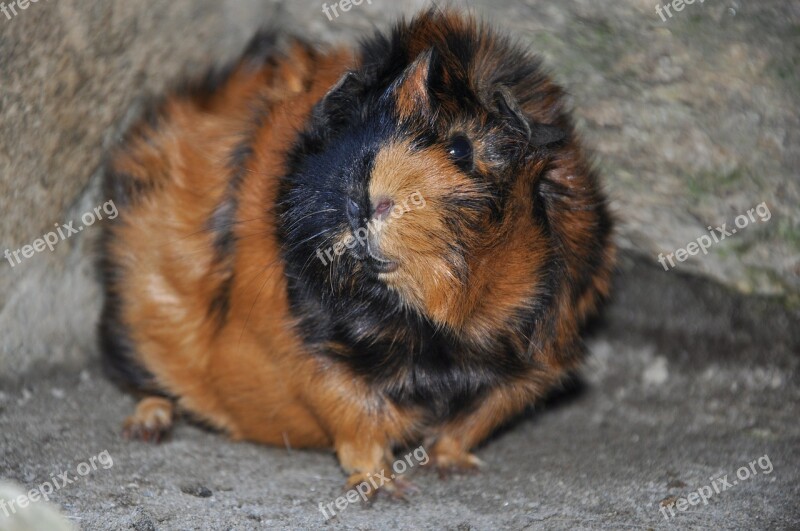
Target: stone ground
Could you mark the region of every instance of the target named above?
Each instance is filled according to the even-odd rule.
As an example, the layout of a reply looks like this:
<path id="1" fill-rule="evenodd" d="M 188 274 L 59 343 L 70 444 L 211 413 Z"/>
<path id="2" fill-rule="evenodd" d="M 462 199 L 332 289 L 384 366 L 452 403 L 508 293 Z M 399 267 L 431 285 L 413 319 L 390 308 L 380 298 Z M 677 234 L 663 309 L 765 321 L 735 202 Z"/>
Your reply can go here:
<path id="1" fill-rule="evenodd" d="M 570 385 L 487 442 L 477 453 L 487 466 L 480 474 L 440 479 L 435 472 L 415 466 L 407 475 L 419 490 L 405 502 L 382 498 L 370 506 L 352 505 L 327 523 L 317 506 L 340 497 L 344 478 L 330 452 L 293 450 L 229 442 L 222 436 L 182 422 L 170 440 L 158 446 L 122 441 L 119 422 L 133 409 L 133 399 L 117 390 L 92 366 L 79 372 L 58 372 L 0 384 L 0 477 L 34 488 L 63 471 L 77 480 L 51 496 L 69 519 L 81 529 L 187 530 L 192 529 L 381 529 L 389 525 L 401 529 L 800 529 L 800 423 L 800 336 L 797 313 L 787 312 L 774 302 L 731 295 L 726 289 L 678 275 L 668 296 L 653 288 L 663 272 L 626 258 L 618 278 L 618 295 L 609 306 L 606 319 L 593 325 L 589 341 L 591 356 L 585 370 Z M 660 506 L 711 484 L 719 488 L 706 505 L 698 504 L 665 520 Z M 114 463 L 78 479 L 79 465 L 107 450 Z M 670 328 L 655 330 L 646 323 L 675 315 Z M 747 479 L 737 479 L 740 468 L 760 459 Z M 650 301 L 633 308 L 631 300 Z M 0 513 L 0 529 L 8 525 Z"/>

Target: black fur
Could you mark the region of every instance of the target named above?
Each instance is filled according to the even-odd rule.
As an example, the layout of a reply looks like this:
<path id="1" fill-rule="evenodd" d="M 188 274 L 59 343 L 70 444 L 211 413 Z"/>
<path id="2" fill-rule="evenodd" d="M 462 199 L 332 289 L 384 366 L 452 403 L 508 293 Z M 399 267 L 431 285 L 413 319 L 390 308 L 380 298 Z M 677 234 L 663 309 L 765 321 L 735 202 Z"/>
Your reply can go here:
<path id="1" fill-rule="evenodd" d="M 112 263 L 109 257 L 108 246 L 111 240 L 110 226 L 104 224 L 104 231 L 100 239 L 101 257 L 98 266 L 104 291 L 104 303 L 99 323 L 98 334 L 104 369 L 109 376 L 120 385 L 140 390 L 154 390 L 154 376 L 135 361 L 135 347 L 121 318 L 122 302 L 115 289 L 121 273 L 117 264 Z M 146 188 L 136 185 L 137 181 L 130 176 L 111 172 L 106 177 L 104 188 L 105 196 L 114 201 L 118 208 L 130 204 L 147 192 Z"/>
<path id="2" fill-rule="evenodd" d="M 235 229 L 239 190 L 247 170 L 247 165 L 253 154 L 251 146 L 253 135 L 249 135 L 246 140 L 237 145 L 230 154 L 229 167 L 230 175 L 227 187 L 222 199 L 213 212 L 207 223 L 207 228 L 214 235 L 215 266 L 223 278 L 218 287 L 209 308 L 209 315 L 215 319 L 218 326 L 222 326 L 226 320 L 230 306 L 230 300 L 234 277 L 233 259 L 236 248 L 236 242 Z"/>
<path id="3" fill-rule="evenodd" d="M 238 209 L 240 187 L 247 174 L 249 163 L 254 154 L 252 148 L 255 137 L 270 109 L 264 101 L 258 101 L 252 108 L 253 118 L 249 129 L 243 133 L 243 139 L 234 148 L 229 156 L 228 168 L 230 173 L 227 188 L 222 199 L 213 212 L 207 223 L 208 230 L 214 235 L 215 265 L 222 278 L 209 308 L 209 315 L 216 321 L 218 328 L 224 324 L 230 308 L 230 298 L 234 281 L 233 262 L 236 250 L 236 217 Z M 228 79 L 237 65 L 254 70 L 261 68 L 265 65 L 277 65 L 284 52 L 281 36 L 274 30 L 262 30 L 251 41 L 240 60 L 209 75 L 200 86 L 193 88 L 194 98 L 202 98 L 219 89 Z M 311 56 L 315 53 L 312 46 L 300 40 L 296 40 Z"/>
<path id="4" fill-rule="evenodd" d="M 348 198 L 366 199 L 371 157 L 391 138 L 410 138 L 417 147 L 446 144 L 435 127 L 402 126 L 392 100 L 380 97 L 415 58 L 409 57 L 406 31 L 401 25 L 389 37 L 380 35 L 362 44 L 363 67 L 344 78 L 320 104 L 289 157 L 288 172 L 281 182 L 278 205 L 280 241 L 284 249 L 292 313 L 299 318 L 301 334 L 318 354 L 338 360 L 382 390 L 397 403 L 423 407 L 438 421 L 468 412 L 489 389 L 499 386 L 537 363 L 529 351 L 554 330 L 553 318 L 548 312 L 558 287 L 560 264 L 556 260 L 541 279 L 540 296 L 517 320 L 515 330 L 476 345 L 436 327 L 424 316 L 403 306 L 397 295 L 387 289 L 366 266 L 345 252 L 334 267 L 319 260 L 315 251 L 326 246 L 326 232 L 347 222 L 345 206 Z M 477 43 L 471 35 L 455 33 L 448 37 L 446 48 L 459 59 L 463 71 L 445 76 L 434 49 L 428 81 L 435 109 L 439 100 L 455 101 L 467 113 L 483 104 L 480 95 L 467 88 L 466 75 Z M 496 156 L 509 173 L 516 168 L 508 163 L 524 155 L 517 144 L 524 141 L 531 150 L 564 140 L 565 132 L 551 128 L 538 128 L 536 123 L 509 127 L 508 122 L 518 118 L 499 106 L 486 127 L 497 129 L 497 138 L 509 138 L 509 144 L 499 146 Z M 466 219 L 464 212 L 489 209 L 497 221 L 501 219 L 509 191 L 504 176 L 474 175 L 491 190 L 495 199 L 492 205 L 454 199 L 450 205 L 456 225 Z M 538 198 L 535 215 L 546 225 L 548 201 Z M 519 69 L 522 54 L 513 49 L 508 56 Z M 506 82 L 513 83 L 517 74 L 508 73 Z M 526 135 L 523 141 L 513 135 Z"/>

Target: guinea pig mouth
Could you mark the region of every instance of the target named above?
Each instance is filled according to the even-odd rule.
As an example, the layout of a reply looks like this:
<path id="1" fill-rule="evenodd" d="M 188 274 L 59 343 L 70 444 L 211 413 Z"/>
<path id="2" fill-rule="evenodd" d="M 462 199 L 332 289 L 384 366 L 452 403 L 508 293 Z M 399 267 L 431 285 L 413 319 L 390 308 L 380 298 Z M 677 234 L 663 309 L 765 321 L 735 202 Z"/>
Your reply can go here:
<path id="1" fill-rule="evenodd" d="M 377 273 L 391 273 L 397 270 L 398 266 L 397 262 L 387 259 L 380 255 L 376 256 L 369 251 L 366 261 L 368 267 Z"/>
<path id="2" fill-rule="evenodd" d="M 362 246 L 357 247 L 354 254 L 360 260 L 372 271 L 377 274 L 386 273 L 391 273 L 397 270 L 399 266 L 397 262 L 386 257 L 380 250 L 377 241 L 371 237 L 367 237 Z"/>
<path id="3" fill-rule="evenodd" d="M 355 259 L 364 264 L 366 268 L 376 274 L 385 273 L 392 273 L 398 270 L 399 265 L 396 261 L 386 257 L 381 251 L 380 246 L 380 237 L 377 232 L 368 228 L 360 228 L 355 230 L 352 236 L 355 240 L 356 245 L 348 248 L 350 253 Z M 365 232 L 360 238 L 359 235 L 361 231 Z"/>

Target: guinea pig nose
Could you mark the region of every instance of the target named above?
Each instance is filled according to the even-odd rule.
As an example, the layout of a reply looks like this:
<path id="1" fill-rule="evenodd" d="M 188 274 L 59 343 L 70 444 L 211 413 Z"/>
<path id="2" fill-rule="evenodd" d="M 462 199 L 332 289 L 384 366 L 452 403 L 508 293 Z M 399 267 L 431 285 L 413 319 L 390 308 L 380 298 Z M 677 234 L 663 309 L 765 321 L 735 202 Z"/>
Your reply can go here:
<path id="1" fill-rule="evenodd" d="M 387 197 L 380 197 L 375 201 L 373 203 L 373 217 L 381 219 L 386 218 L 392 210 L 394 203 L 392 199 Z"/>
<path id="2" fill-rule="evenodd" d="M 348 219 L 353 226 L 358 226 L 360 221 L 361 215 L 361 210 L 357 203 L 352 199 L 348 197 L 346 205 L 346 211 Z"/>

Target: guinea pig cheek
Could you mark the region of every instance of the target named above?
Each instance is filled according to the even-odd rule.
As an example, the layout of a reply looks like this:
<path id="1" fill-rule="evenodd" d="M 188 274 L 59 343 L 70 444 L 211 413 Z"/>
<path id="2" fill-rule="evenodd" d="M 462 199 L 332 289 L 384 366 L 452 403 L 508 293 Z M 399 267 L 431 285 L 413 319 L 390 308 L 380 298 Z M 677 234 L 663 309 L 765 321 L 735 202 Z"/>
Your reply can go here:
<path id="1" fill-rule="evenodd" d="M 468 185 L 464 176 L 455 170 L 445 153 L 434 149 L 414 151 L 407 142 L 401 141 L 386 146 L 377 153 L 370 180 L 369 191 L 370 199 L 389 198 L 394 204 L 392 211 L 383 219 L 383 223 L 373 240 L 385 257 L 398 263 L 398 268 L 392 273 L 383 275 L 383 280 L 409 303 L 425 309 L 427 299 L 439 297 L 434 292 L 451 290 L 458 287 L 454 284 L 458 276 L 451 269 L 453 261 L 451 243 L 455 240 L 443 216 L 445 205 L 454 192 Z"/>

